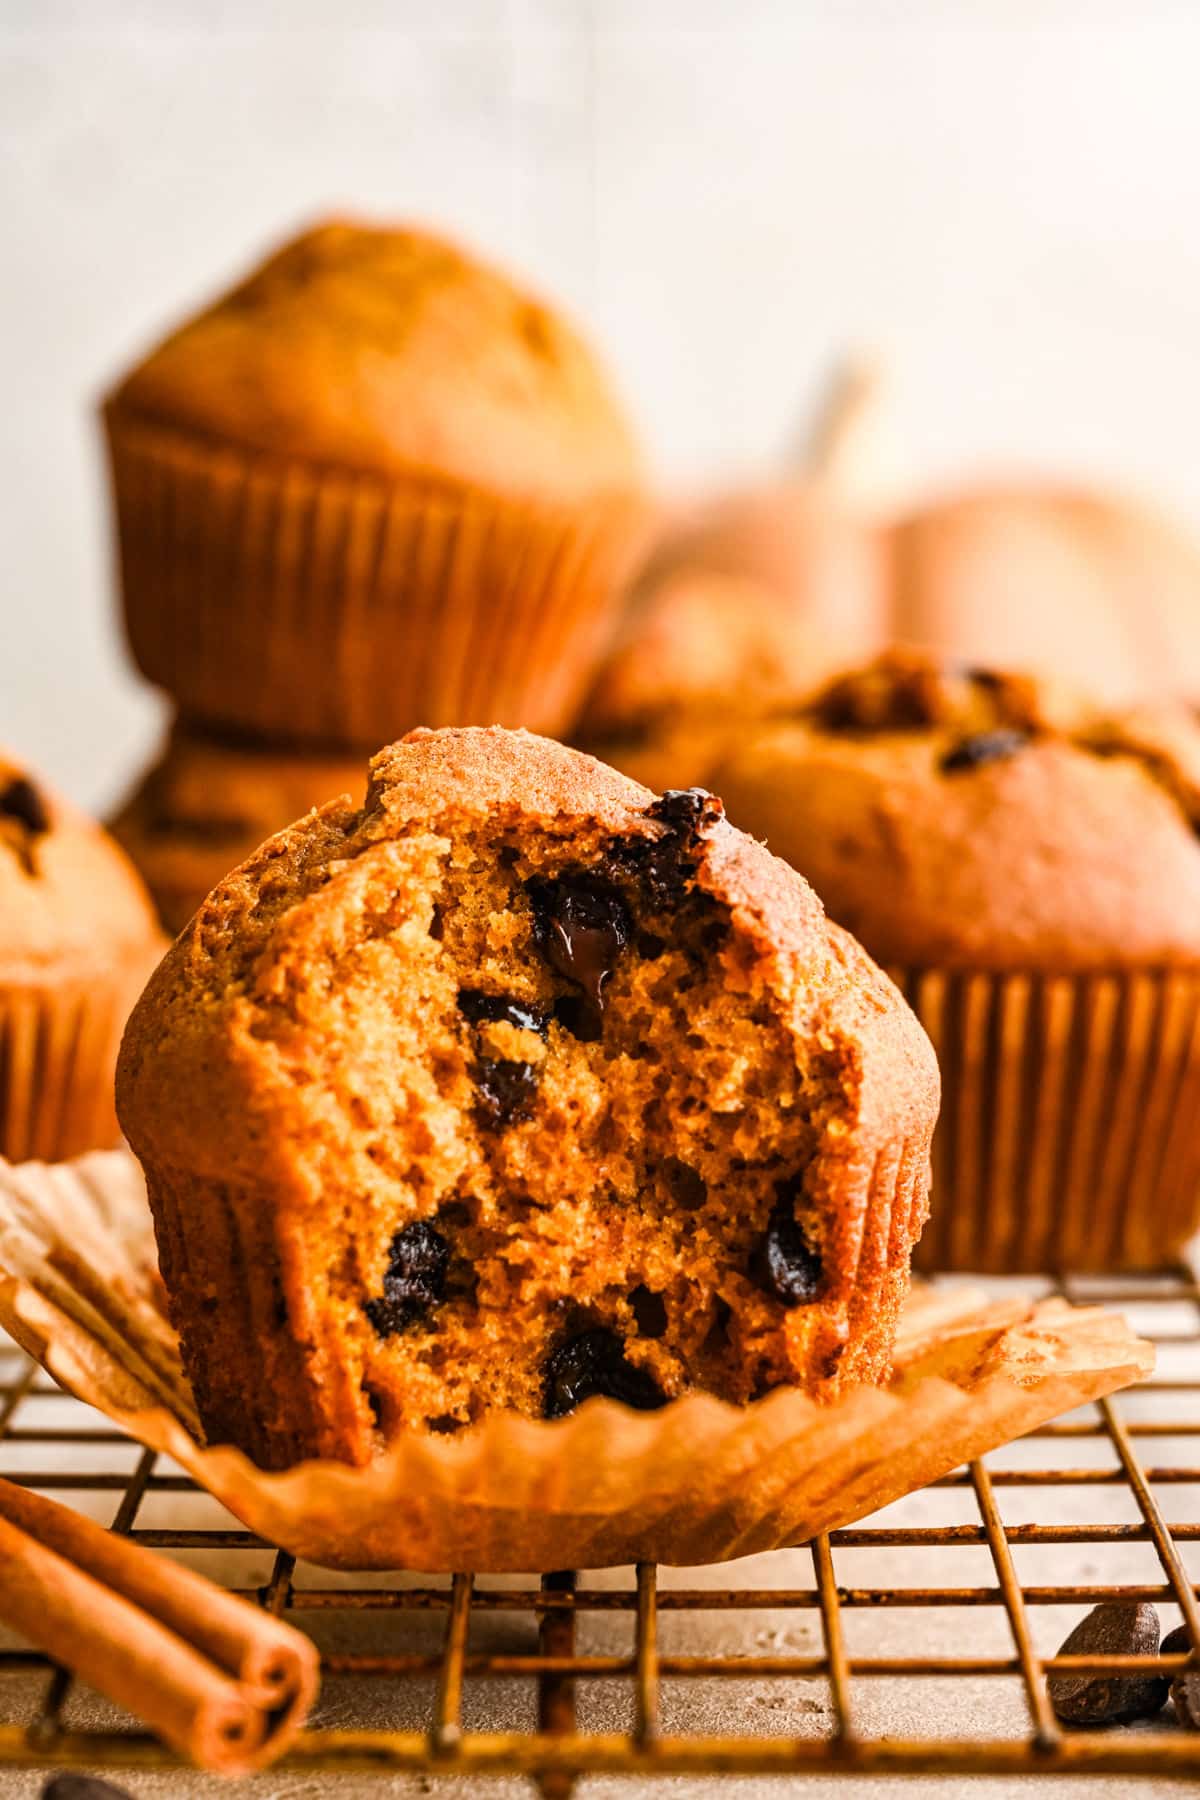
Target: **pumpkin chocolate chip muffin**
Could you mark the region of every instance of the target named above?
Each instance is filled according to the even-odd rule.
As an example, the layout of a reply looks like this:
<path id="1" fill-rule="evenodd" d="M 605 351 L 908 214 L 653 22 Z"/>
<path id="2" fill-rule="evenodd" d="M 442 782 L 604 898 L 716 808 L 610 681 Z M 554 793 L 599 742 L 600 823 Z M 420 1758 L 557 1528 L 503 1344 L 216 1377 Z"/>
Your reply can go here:
<path id="1" fill-rule="evenodd" d="M 625 416 L 594 353 L 558 314 L 488 265 L 425 231 L 331 219 L 304 232 L 164 340 L 124 378 L 105 404 L 127 632 L 137 665 L 195 720 L 289 741 L 336 747 L 374 747 L 415 723 L 452 724 L 485 720 L 555 729 L 566 725 L 609 628 L 621 577 L 642 528 L 639 458 Z"/>
<path id="2" fill-rule="evenodd" d="M 164 924 L 173 935 L 180 930 L 220 878 L 251 855 L 266 838 L 315 806 L 341 794 L 361 793 L 364 785 L 362 759 L 284 747 L 268 747 L 251 741 L 227 742 L 181 722 L 174 726 L 160 755 L 110 821 L 110 830 L 142 874 Z"/>
<path id="3" fill-rule="evenodd" d="M 119 1116 L 147 1174 L 166 1282 L 207 1432 L 274 1467 L 319 1454 L 359 1463 L 401 1429 L 457 1431 L 494 1407 L 552 1419 L 599 1393 L 647 1409 L 695 1387 L 741 1402 L 787 1382 L 820 1396 L 885 1375 L 913 1241 L 922 1224 L 938 1080 L 929 1044 L 897 993 L 792 871 L 724 821 L 720 803 L 702 790 L 655 795 L 589 758 L 537 737 L 494 729 L 419 731 L 375 757 L 364 807 L 336 801 L 279 835 L 215 890 L 172 949 L 128 1027 L 118 1077 Z"/>
<path id="4" fill-rule="evenodd" d="M 100 828 L 60 798 L 13 756 L 0 750 L 0 1155 L 10 1160 L 57 1160 L 116 1143 L 119 1135 L 113 1104 L 113 1072 L 121 1031 L 134 1000 L 165 947 L 144 890 L 122 853 Z"/>
<path id="5" fill-rule="evenodd" d="M 1145 1268 L 1173 1257 L 1200 1222 L 1200 1140 L 1194 1130 L 1200 1080 L 1200 734 L 1184 714 L 1146 712 L 1112 719 L 1032 678 L 944 664 L 899 652 L 826 685 L 795 717 L 760 727 L 713 772 L 733 818 L 806 873 L 830 910 L 894 976 L 933 1038 L 941 1065 L 945 1097 L 934 1149 L 933 1222 L 920 1251 L 924 1266 L 1004 1270 Z"/>

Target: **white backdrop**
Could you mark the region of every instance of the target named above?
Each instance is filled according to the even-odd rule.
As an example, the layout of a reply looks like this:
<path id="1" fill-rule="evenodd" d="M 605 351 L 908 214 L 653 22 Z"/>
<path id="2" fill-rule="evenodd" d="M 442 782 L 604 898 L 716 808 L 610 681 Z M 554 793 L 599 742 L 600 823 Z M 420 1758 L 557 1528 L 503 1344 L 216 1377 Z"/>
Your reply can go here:
<path id="1" fill-rule="evenodd" d="M 1200 520 L 1200 4 L 1190 0 L 430 0 L 196 0 L 1 0 L 0 540 L 4 583 L 0 737 L 88 805 L 108 802 L 156 737 L 161 705 L 128 671 L 113 618 L 102 470 L 91 409 L 98 391 L 152 336 L 299 220 L 338 205 L 431 220 L 513 264 L 577 311 L 608 348 L 663 478 L 677 485 L 765 467 L 782 452 L 833 356 L 850 343 L 879 346 L 893 371 L 891 432 L 914 486 L 1001 464 L 1093 472 L 1154 492 Z"/>

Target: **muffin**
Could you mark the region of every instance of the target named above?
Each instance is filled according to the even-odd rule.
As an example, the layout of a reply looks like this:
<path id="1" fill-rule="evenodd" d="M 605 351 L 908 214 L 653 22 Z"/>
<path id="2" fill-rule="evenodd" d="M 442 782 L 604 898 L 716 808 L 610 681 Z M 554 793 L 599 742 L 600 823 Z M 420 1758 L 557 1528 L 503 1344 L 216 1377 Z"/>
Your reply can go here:
<path id="1" fill-rule="evenodd" d="M 374 758 L 364 807 L 337 801 L 277 836 L 210 896 L 168 955 L 126 1030 L 118 1078 L 119 1117 L 146 1172 L 165 1281 L 209 1441 L 233 1441 L 268 1468 L 319 1454 L 359 1464 L 401 1431 L 456 1432 L 495 1408 L 553 1419 L 598 1393 L 647 1410 L 695 1387 L 740 1403 L 787 1382 L 821 1397 L 885 1377 L 913 1241 L 923 1222 L 938 1078 L 930 1046 L 898 994 L 791 870 L 725 823 L 719 803 L 701 790 L 654 795 L 589 758 L 528 734 L 491 730 L 418 731 Z"/>
<path id="2" fill-rule="evenodd" d="M 939 1051 L 945 1101 L 934 1148 L 933 1223 L 920 1248 L 922 1266 L 993 1271 L 1141 1269 L 1169 1262 L 1200 1223 L 1200 1139 L 1194 1129 L 1200 1086 L 1200 734 L 1184 715 L 1146 713 L 1112 719 L 1032 678 L 948 666 L 899 652 L 826 685 L 793 719 L 763 726 L 713 773 L 733 818 L 806 873 L 830 911 L 894 975 Z"/>
<path id="3" fill-rule="evenodd" d="M 648 787 L 701 784 L 726 745 L 737 738 L 747 723 L 791 702 L 838 665 L 838 650 L 803 618 L 795 603 L 757 581 L 720 573 L 684 569 L 636 589 L 621 626 L 589 689 L 572 731 L 573 741 Z"/>
<path id="4" fill-rule="evenodd" d="M 627 422 L 593 354 L 564 320 L 495 270 L 428 233 L 333 219 L 305 232 L 166 339 L 122 381 L 105 404 L 126 627 L 137 665 L 195 720 L 289 741 L 369 749 L 416 723 L 501 722 L 555 730 L 568 723 L 601 642 L 642 520 L 638 459 Z"/>
<path id="5" fill-rule="evenodd" d="M 168 932 L 177 933 L 222 876 L 242 862 L 269 836 L 315 806 L 342 794 L 361 794 L 365 783 L 361 759 L 290 748 L 263 746 L 252 741 L 226 742 L 184 723 L 175 724 L 159 757 L 110 821 L 110 829 L 140 872 Z"/>
<path id="6" fill-rule="evenodd" d="M 113 1103 L 113 1074 L 120 1034 L 131 1006 L 165 947 L 143 887 L 121 852 L 103 831 L 47 788 L 10 754 L 0 751 L 0 1155 L 12 1161 L 58 1160 L 117 1142 L 119 1135 Z"/>

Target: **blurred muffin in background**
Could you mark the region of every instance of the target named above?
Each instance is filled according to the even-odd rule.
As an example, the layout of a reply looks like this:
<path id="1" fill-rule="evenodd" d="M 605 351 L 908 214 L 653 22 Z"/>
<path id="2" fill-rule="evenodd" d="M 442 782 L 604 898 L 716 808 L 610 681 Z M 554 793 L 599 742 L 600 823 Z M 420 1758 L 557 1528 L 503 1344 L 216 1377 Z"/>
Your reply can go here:
<path id="1" fill-rule="evenodd" d="M 379 746 L 415 723 L 499 722 L 555 732 L 566 725 L 586 683 L 644 521 L 638 456 L 628 423 L 593 352 L 561 317 L 485 264 L 427 232 L 333 219 L 304 232 L 165 340 L 120 383 L 105 404 L 126 625 L 137 665 L 193 718 L 218 727 L 328 747 Z"/>
<path id="2" fill-rule="evenodd" d="M 943 1075 L 943 1111 L 935 1140 L 932 1217 L 919 1251 L 922 1266 L 995 1271 L 1148 1268 L 1168 1263 L 1200 1224 L 1200 901 L 1200 731 L 1182 710 L 1113 717 L 1038 680 L 897 652 L 829 684 L 791 718 L 762 724 L 710 772 L 734 823 L 760 837 L 808 877 L 832 914 L 892 973 L 935 1043 Z"/>
<path id="3" fill-rule="evenodd" d="M 222 741 L 195 727 L 177 723 L 158 758 L 112 818 L 110 828 L 145 880 L 163 923 L 172 934 L 177 933 L 220 879 L 252 854 L 269 837 L 324 802 L 346 794 L 360 800 L 364 784 L 363 758 Z"/>
<path id="4" fill-rule="evenodd" d="M 617 638 L 587 694 L 572 734 L 579 745 L 654 789 L 702 785 L 709 767 L 747 722 L 795 701 L 841 661 L 839 654 L 776 590 L 748 578 L 683 569 L 638 589 Z"/>
<path id="5" fill-rule="evenodd" d="M 99 827 L 51 791 L 12 754 L 0 751 L 0 1155 L 12 1161 L 62 1159 L 118 1142 L 113 1092 L 116 1055 L 126 1016 L 166 947 L 141 882 L 118 848 Z"/>

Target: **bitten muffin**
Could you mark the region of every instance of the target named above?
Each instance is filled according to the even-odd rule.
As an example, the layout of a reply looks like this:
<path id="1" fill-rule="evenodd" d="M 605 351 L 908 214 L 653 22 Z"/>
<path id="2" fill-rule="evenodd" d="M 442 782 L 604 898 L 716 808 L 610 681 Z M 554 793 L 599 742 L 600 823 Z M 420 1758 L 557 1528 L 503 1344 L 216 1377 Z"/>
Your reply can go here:
<path id="1" fill-rule="evenodd" d="M 113 1101 L 113 1073 L 120 1036 L 129 1010 L 165 947 L 144 888 L 119 849 L 100 828 L 53 793 L 10 753 L 0 751 L 0 1154 L 11 1161 L 61 1159 L 116 1143 L 119 1136 Z"/>
<path id="2" fill-rule="evenodd" d="M 426 232 L 333 219 L 303 233 L 159 345 L 118 386 L 103 408 L 111 460 L 126 628 L 137 664 L 194 719 L 295 742 L 371 748 L 413 725 L 483 722 L 563 728 L 586 682 L 642 525 L 639 461 L 628 424 L 592 351 L 558 314 L 485 264 Z"/>
<path id="3" fill-rule="evenodd" d="M 296 749 L 271 748 L 249 741 L 231 744 L 185 724 L 176 724 L 157 759 L 110 821 L 110 829 L 143 877 L 165 927 L 175 935 L 221 878 L 255 851 L 265 839 L 317 805 L 337 796 L 362 794 L 365 776 L 361 759 Z"/>
<path id="4" fill-rule="evenodd" d="M 949 666 L 899 652 L 829 684 L 793 719 L 761 728 L 714 772 L 733 818 L 806 873 L 830 910 L 893 975 L 930 1033 L 940 1061 L 945 1097 L 934 1149 L 933 1222 L 920 1249 L 923 1266 L 1000 1270 L 1150 1268 L 1174 1257 L 1200 1222 L 1200 895 L 1200 735 L 1184 714 L 1146 712 L 1114 720 L 1032 678 Z"/>
<path id="5" fill-rule="evenodd" d="M 792 871 L 725 823 L 719 802 L 700 790 L 654 795 L 591 759 L 543 739 L 495 730 L 419 731 L 374 758 L 365 806 L 336 802 L 276 837 L 211 895 L 171 951 L 128 1026 L 118 1076 L 119 1116 L 146 1171 L 166 1283 L 206 1430 L 272 1467 L 320 1454 L 359 1463 L 401 1429 L 456 1431 L 495 1407 L 553 1419 L 596 1393 L 647 1409 L 695 1387 L 740 1403 L 784 1382 L 824 1395 L 885 1376 L 913 1241 L 923 1221 L 938 1077 L 928 1042 L 897 993 Z"/>

